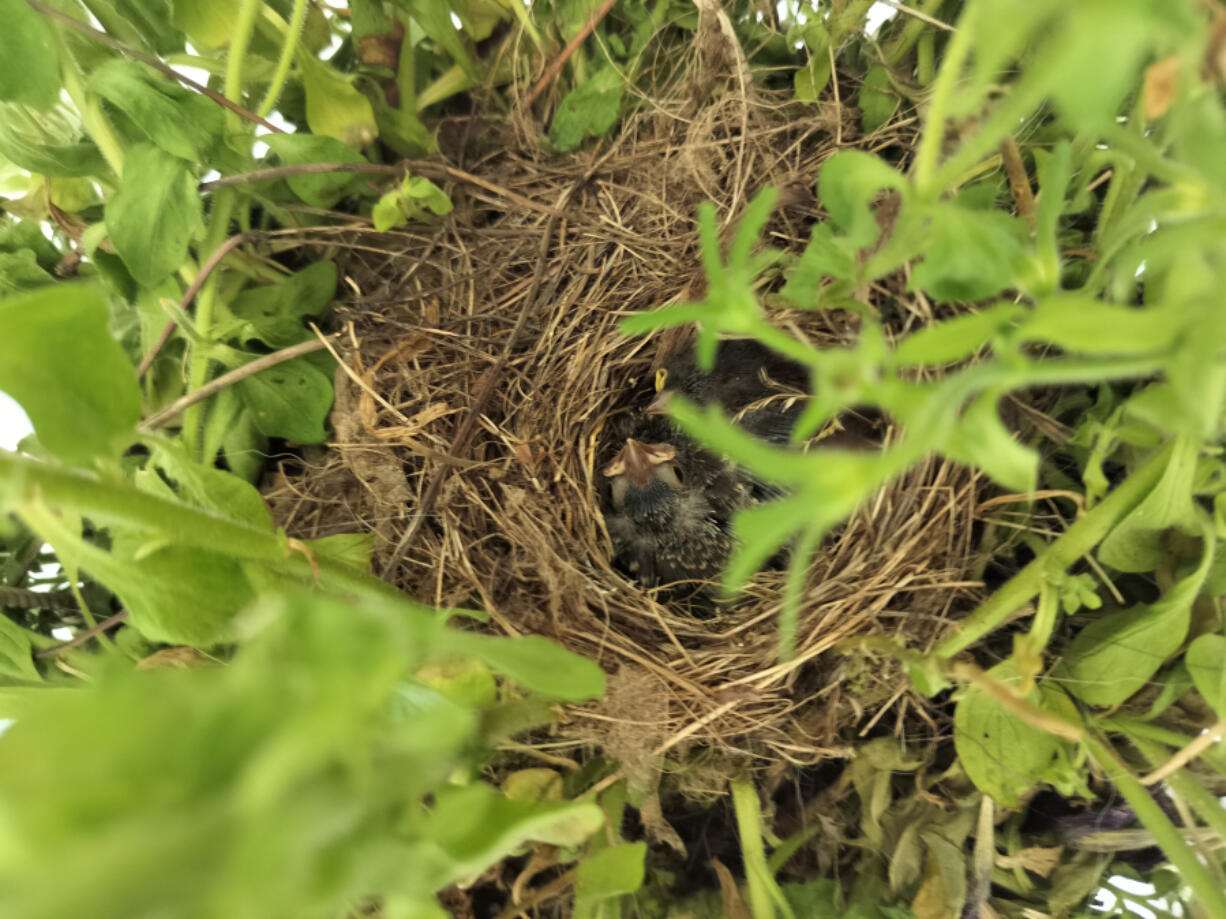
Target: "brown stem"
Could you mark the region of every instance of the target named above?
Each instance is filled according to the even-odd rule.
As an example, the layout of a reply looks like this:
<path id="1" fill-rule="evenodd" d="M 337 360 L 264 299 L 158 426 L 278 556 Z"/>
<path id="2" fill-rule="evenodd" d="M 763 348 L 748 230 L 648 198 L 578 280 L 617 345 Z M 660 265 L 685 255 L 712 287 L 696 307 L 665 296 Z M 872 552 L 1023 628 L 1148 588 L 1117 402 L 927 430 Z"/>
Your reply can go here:
<path id="1" fill-rule="evenodd" d="M 185 409 L 242 380 L 269 368 L 300 356 L 324 349 L 326 345 L 321 339 L 313 339 L 257 358 L 212 380 L 141 422 L 140 430 L 151 431 L 170 421 Z"/>
<path id="2" fill-rule="evenodd" d="M 557 76 L 563 66 L 587 38 L 604 17 L 608 14 L 615 4 L 617 0 L 604 0 L 600 7 L 594 10 L 583 27 L 565 47 L 561 53 L 549 66 L 530 92 L 525 103 L 526 108 L 531 106 L 545 89 Z"/>
<path id="3" fill-rule="evenodd" d="M 87 642 L 94 637 L 105 632 L 126 620 L 128 616 L 126 609 L 104 620 L 93 627 L 79 633 L 70 640 L 36 652 L 34 657 L 43 658 L 52 657 L 64 650 L 79 646 Z"/>

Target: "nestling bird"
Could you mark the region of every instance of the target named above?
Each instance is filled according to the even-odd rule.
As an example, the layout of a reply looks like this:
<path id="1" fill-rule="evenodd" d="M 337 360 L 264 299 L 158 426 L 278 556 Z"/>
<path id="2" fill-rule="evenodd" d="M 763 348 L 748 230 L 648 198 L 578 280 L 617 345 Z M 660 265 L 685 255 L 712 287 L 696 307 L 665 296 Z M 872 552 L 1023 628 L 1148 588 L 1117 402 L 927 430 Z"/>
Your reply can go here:
<path id="1" fill-rule="evenodd" d="M 733 548 L 732 517 L 739 510 L 778 496 L 781 490 L 702 447 L 678 429 L 664 412 L 673 392 L 701 404 L 718 404 L 749 432 L 776 443 L 786 443 L 801 410 L 799 397 L 771 399 L 782 385 L 796 397 L 803 395 L 808 376 L 806 369 L 751 340 L 721 341 L 712 372 L 700 371 L 691 357 L 675 363 L 666 370 L 664 385 L 643 415 L 634 418 L 623 447 L 603 471 L 610 484 L 610 509 L 605 519 L 615 550 L 614 562 L 648 587 L 679 581 L 711 581 L 719 574 Z"/>

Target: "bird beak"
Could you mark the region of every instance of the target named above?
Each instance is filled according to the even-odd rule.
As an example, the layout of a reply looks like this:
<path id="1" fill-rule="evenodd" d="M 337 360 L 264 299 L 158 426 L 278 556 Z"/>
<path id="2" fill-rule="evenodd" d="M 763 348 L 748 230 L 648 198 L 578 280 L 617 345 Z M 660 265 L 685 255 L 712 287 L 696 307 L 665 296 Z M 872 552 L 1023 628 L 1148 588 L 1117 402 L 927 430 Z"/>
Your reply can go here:
<path id="1" fill-rule="evenodd" d="M 645 487 L 652 470 L 675 458 L 675 449 L 669 444 L 644 444 L 629 437 L 624 446 L 612 462 L 603 470 L 603 474 L 608 478 L 629 477 L 640 487 Z"/>
<path id="2" fill-rule="evenodd" d="M 651 403 L 647 407 L 645 411 L 650 415 L 658 415 L 667 414 L 668 410 L 668 406 L 672 399 L 673 395 L 673 391 L 665 389 L 658 392 Z"/>

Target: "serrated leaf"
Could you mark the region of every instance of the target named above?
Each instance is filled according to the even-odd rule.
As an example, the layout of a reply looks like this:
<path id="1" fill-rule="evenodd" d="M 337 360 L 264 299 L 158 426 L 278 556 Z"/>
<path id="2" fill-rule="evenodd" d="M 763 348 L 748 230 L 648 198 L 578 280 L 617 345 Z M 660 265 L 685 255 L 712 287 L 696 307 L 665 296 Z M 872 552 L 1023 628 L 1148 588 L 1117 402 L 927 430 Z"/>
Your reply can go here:
<path id="1" fill-rule="evenodd" d="M 0 100 L 26 104 L 41 109 L 49 108 L 57 101 L 60 88 L 59 50 L 53 33 L 45 18 L 23 0 L 0 0 L 0 67 Z"/>
<path id="2" fill-rule="evenodd" d="M 367 159 L 336 138 L 303 134 L 273 134 L 263 137 L 264 141 L 283 164 L 289 166 L 316 163 L 364 163 Z M 359 179 L 354 173 L 338 172 L 337 173 L 293 176 L 287 180 L 291 190 L 304 202 L 315 207 L 330 208 L 355 188 Z"/>
<path id="3" fill-rule="evenodd" d="M 1226 717 L 1226 636 L 1219 634 L 1206 634 L 1198 637 L 1190 645 L 1185 656 L 1186 667 L 1197 689 L 1208 704 L 1221 717 Z"/>
<path id="4" fill-rule="evenodd" d="M 134 278 L 145 287 L 154 287 L 182 266 L 187 259 L 189 242 L 203 231 L 202 204 L 189 164 L 149 142 L 132 148 L 124 158 L 124 183 L 106 204 L 106 222 L 111 240 L 117 252 Z"/>
<path id="5" fill-rule="evenodd" d="M 89 87 L 126 115 L 134 126 L 145 133 L 152 142 L 169 154 L 188 161 L 200 161 L 217 142 L 224 130 L 224 120 L 221 108 L 208 98 L 187 90 L 155 72 L 147 65 L 122 59 L 112 59 L 90 74 Z"/>
<path id="6" fill-rule="evenodd" d="M 0 389 L 14 397 L 25 409 L 44 448 L 69 463 L 85 463 L 99 456 L 113 456 L 127 446 L 140 415 L 140 394 L 133 366 L 109 331 L 107 306 L 95 290 L 78 285 L 60 284 L 0 301 Z"/>
<path id="7" fill-rule="evenodd" d="M 325 422 L 332 403 L 333 393 L 331 380 L 305 358 L 295 358 L 239 381 L 235 388 L 251 415 L 253 423 L 266 436 L 281 437 L 300 444 L 322 443 L 326 438 Z"/>
<path id="8" fill-rule="evenodd" d="M 625 84 L 623 76 L 614 68 L 610 66 L 599 71 L 569 91 L 560 103 L 550 128 L 550 141 L 554 149 L 564 152 L 574 151 L 586 138 L 603 136 L 616 122 L 620 113 Z"/>

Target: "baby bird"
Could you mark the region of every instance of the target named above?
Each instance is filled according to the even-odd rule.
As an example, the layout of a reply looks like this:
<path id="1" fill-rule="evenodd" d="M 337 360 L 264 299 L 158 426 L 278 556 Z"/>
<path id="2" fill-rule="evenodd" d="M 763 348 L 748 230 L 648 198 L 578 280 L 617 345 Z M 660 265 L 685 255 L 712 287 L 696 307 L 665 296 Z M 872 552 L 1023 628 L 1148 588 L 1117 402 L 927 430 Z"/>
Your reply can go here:
<path id="1" fill-rule="evenodd" d="M 779 444 L 786 444 L 804 406 L 803 395 L 809 391 L 809 371 L 805 366 L 770 349 L 755 339 L 721 340 L 717 346 L 714 368 L 706 373 L 699 369 L 692 355 L 669 366 L 665 372 L 664 385 L 646 411 L 651 414 L 663 414 L 675 392 L 700 405 L 719 404 L 743 430 L 765 440 Z"/>
<path id="2" fill-rule="evenodd" d="M 629 437 L 613 461 L 602 471 L 610 481 L 611 513 L 606 514 L 606 524 L 615 548 L 615 563 L 649 588 L 680 581 L 708 581 L 717 577 L 733 546 L 730 525 L 737 484 L 716 458 L 679 437 L 685 455 L 687 469 L 679 472 L 678 447 L 669 443 L 646 444 Z M 731 501 L 716 500 L 720 491 L 727 491 Z"/>

